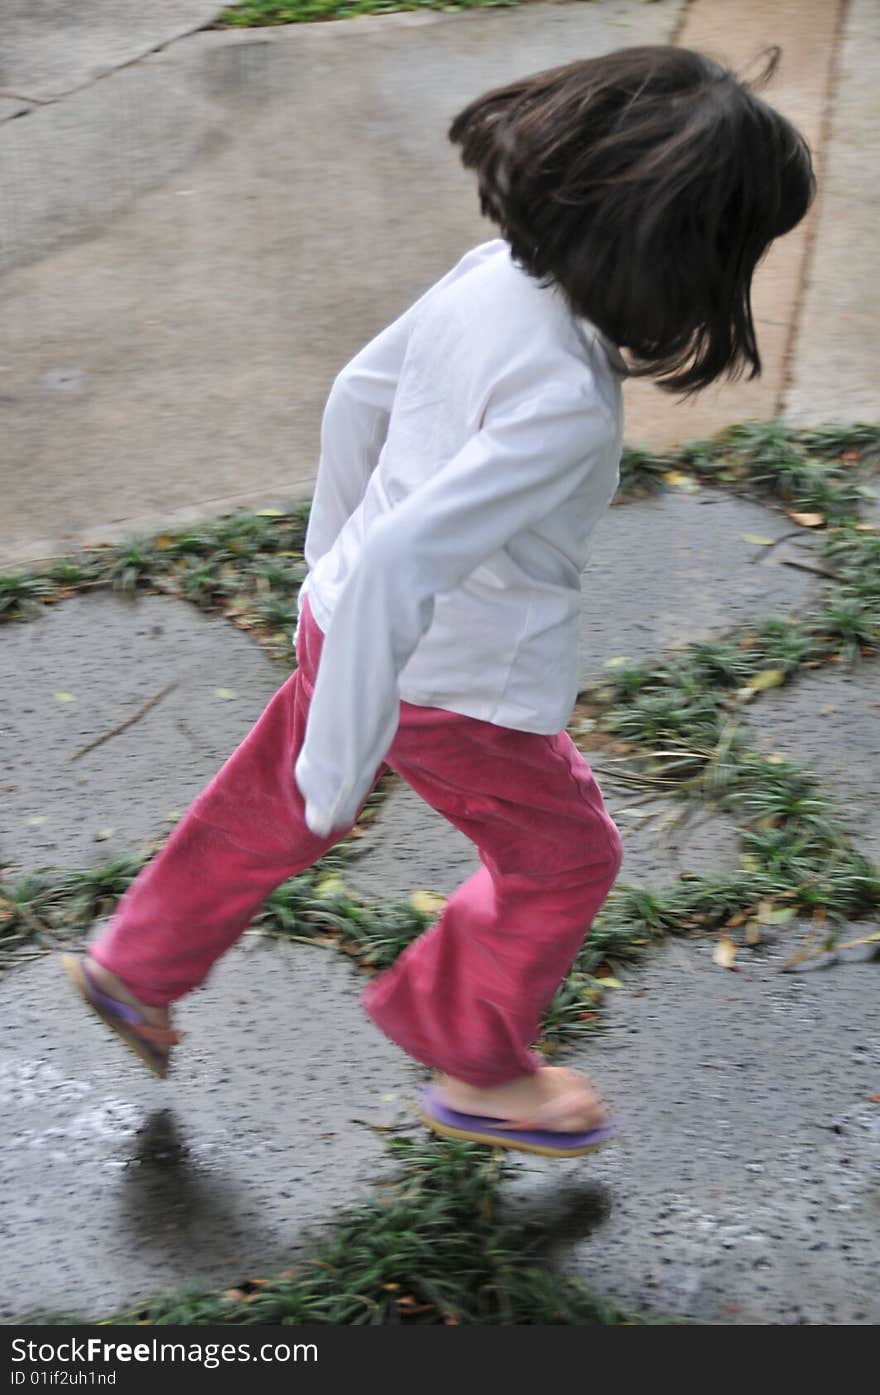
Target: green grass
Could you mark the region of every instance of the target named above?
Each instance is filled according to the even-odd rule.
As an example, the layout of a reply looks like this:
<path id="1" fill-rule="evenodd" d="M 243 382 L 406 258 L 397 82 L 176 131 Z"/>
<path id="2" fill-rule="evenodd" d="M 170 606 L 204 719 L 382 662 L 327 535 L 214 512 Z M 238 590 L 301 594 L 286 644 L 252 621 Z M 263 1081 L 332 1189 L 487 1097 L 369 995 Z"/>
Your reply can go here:
<path id="1" fill-rule="evenodd" d="M 44 606 L 58 603 L 77 593 L 102 587 L 128 596 L 141 592 L 160 592 L 178 596 L 206 610 L 217 610 L 252 635 L 289 670 L 296 665 L 292 641 L 298 591 L 307 571 L 303 551 L 310 505 L 304 505 L 289 511 L 274 509 L 236 515 L 194 528 L 133 540 L 116 547 L 96 547 L 32 571 L 0 574 L 0 622 L 34 619 Z"/>
<path id="2" fill-rule="evenodd" d="M 311 1253 L 282 1275 L 269 1279 L 257 1276 L 223 1292 L 193 1290 L 157 1298 L 109 1321 L 158 1325 L 537 1325 L 611 1325 L 641 1321 L 559 1273 L 548 1262 L 548 1251 L 583 1229 L 583 1215 L 561 1215 L 554 1229 L 506 1219 L 498 1214 L 498 1185 L 508 1169 L 493 1150 L 469 1144 L 397 1137 L 388 1141 L 399 1165 L 398 1175 L 373 1199 L 350 1205 L 336 1215 L 313 1245 Z"/>
<path id="3" fill-rule="evenodd" d="M 866 490 L 871 490 L 865 475 L 876 465 L 880 448 L 880 428 L 862 423 L 849 428 L 797 431 L 776 420 L 767 422 L 750 422 L 733 427 L 708 440 L 694 441 L 666 453 L 627 447 L 621 462 L 620 498 L 630 498 L 659 491 L 669 472 L 689 474 L 695 481 L 725 487 L 782 507 L 791 512 L 820 513 L 827 523 L 843 522 L 856 519 Z"/>
<path id="4" fill-rule="evenodd" d="M 510 8 L 519 4 L 521 0 L 243 0 L 243 3 L 227 9 L 219 16 L 218 24 L 239 27 L 256 27 L 352 18 L 363 15 L 419 10 L 457 11 L 478 8 Z"/>
<path id="5" fill-rule="evenodd" d="M 549 1052 L 596 1026 L 603 978 L 661 934 L 724 925 L 767 897 L 784 896 L 812 915 L 862 914 L 876 905 L 876 881 L 850 850 L 835 814 L 810 780 L 791 763 L 770 764 L 748 750 L 742 712 L 744 702 L 770 684 L 788 683 L 817 665 L 862 661 L 880 646 L 880 535 L 857 528 L 862 472 L 880 451 L 880 431 L 867 425 L 795 433 L 772 422 L 747 424 L 665 456 L 627 451 L 621 480 L 632 494 L 662 487 L 669 467 L 692 470 L 698 478 L 753 491 L 786 505 L 822 507 L 829 524 L 824 533 L 825 560 L 834 579 L 816 607 L 804 614 L 772 615 L 666 658 L 614 668 L 580 698 L 602 733 L 628 753 L 608 768 L 607 778 L 633 789 L 693 803 L 707 800 L 732 812 L 743 823 L 747 868 L 742 876 L 675 886 L 649 899 L 622 886 L 616 889 L 597 921 L 584 952 L 546 1015 L 543 1046 Z M 308 506 L 292 511 L 262 510 L 116 547 L 92 549 L 34 572 L 0 576 L 0 618 L 25 619 L 78 590 L 104 585 L 125 592 L 159 589 L 219 611 L 252 633 L 290 668 L 296 596 L 306 570 L 303 555 Z M 254 928 L 272 936 L 331 941 L 370 972 L 386 967 L 424 928 L 428 918 L 408 903 L 360 903 L 333 874 L 344 869 L 350 847 L 335 850 L 316 867 L 280 887 L 262 908 Z M 136 870 L 137 862 L 78 874 L 43 873 L 0 891 L 0 943 L 11 947 L 85 929 L 93 915 L 107 913 Z M 363 822 L 368 821 L 384 798 L 384 786 L 370 799 Z"/>
<path id="6" fill-rule="evenodd" d="M 581 696 L 577 717 L 586 710 L 611 749 L 625 748 L 606 777 L 637 790 L 730 811 L 742 829 L 740 867 L 721 876 L 683 876 L 668 888 L 615 887 L 545 1016 L 540 1046 L 549 1055 L 600 1026 L 608 984 L 664 936 L 724 934 L 753 946 L 770 927 L 805 919 L 824 946 L 832 946 L 845 922 L 880 909 L 880 878 L 811 774 L 792 761 L 760 755 L 748 747 L 743 705 L 768 687 L 790 682 L 819 665 L 863 663 L 880 649 L 880 535 L 857 527 L 865 470 L 877 453 L 880 434 L 873 426 L 798 433 L 769 423 L 748 425 L 666 456 L 629 450 L 622 466 L 622 488 L 631 495 L 663 489 L 669 469 L 758 496 L 785 509 L 823 514 L 825 562 L 834 580 L 814 607 L 802 614 L 774 615 L 648 663 L 619 665 Z M 550 1323 L 583 1324 L 634 1321 L 558 1274 L 547 1261 L 552 1237 L 497 1217 L 498 1162 L 486 1149 L 392 1138 L 402 1173 L 377 1197 L 341 1211 L 297 1268 L 269 1281 L 257 1277 L 223 1293 L 194 1291 L 158 1299 L 115 1321 L 162 1323 Z M 221 613 L 251 632 L 288 666 L 295 598 L 305 570 L 302 553 L 308 510 L 265 511 L 113 548 L 93 549 L 34 572 L 0 576 L 0 619 L 28 619 L 48 605 L 95 586 L 169 592 Z M 341 949 L 370 974 L 388 965 L 427 926 L 430 915 L 407 902 L 366 903 L 349 893 L 343 877 L 355 843 L 349 841 L 271 895 L 255 920 L 256 932 Z M 141 856 L 78 872 L 40 871 L 0 884 L 0 946 L 11 963 L 29 946 L 50 946 L 85 932 L 95 918 L 109 913 L 145 860 Z M 363 823 L 379 808 L 388 785 L 371 797 Z"/>
<path id="7" fill-rule="evenodd" d="M 120 859 L 82 871 L 65 872 L 47 868 L 0 880 L 0 967 L 14 964 L 23 948 L 42 950 L 52 948 L 88 930 L 96 918 L 109 914 L 147 860 L 149 853 Z"/>

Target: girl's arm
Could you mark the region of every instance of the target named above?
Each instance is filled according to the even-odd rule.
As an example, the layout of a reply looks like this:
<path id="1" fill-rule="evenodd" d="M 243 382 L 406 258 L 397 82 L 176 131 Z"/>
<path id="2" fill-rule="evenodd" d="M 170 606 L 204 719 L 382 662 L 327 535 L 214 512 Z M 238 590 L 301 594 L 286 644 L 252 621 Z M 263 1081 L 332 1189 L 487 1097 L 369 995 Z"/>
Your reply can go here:
<path id="1" fill-rule="evenodd" d="M 305 558 L 310 569 L 332 547 L 345 523 L 361 502 L 370 477 L 377 464 L 386 437 L 392 405 L 410 334 L 426 300 L 504 245 L 499 238 L 472 249 L 400 317 L 363 348 L 341 371 L 333 383 L 326 403 L 321 426 L 321 456 L 305 545 Z"/>
<path id="2" fill-rule="evenodd" d="M 370 530 L 357 563 L 340 594 L 325 640 L 303 746 L 296 767 L 296 781 L 306 800 L 306 821 L 313 832 L 322 836 L 353 822 L 396 732 L 399 715 L 399 675 L 432 621 L 435 595 L 455 588 L 480 564 L 514 537 L 560 506 L 582 482 L 595 463 L 606 458 L 617 427 L 590 391 L 555 383 L 507 400 L 449 463 Z M 598 478 L 604 505 L 608 481 Z"/>
<path id="3" fill-rule="evenodd" d="M 413 307 L 373 340 L 347 364 L 334 381 L 326 403 L 321 426 L 321 455 L 304 550 L 310 570 L 332 548 L 337 536 L 362 499 L 385 440 L 395 391 L 409 338 Z"/>

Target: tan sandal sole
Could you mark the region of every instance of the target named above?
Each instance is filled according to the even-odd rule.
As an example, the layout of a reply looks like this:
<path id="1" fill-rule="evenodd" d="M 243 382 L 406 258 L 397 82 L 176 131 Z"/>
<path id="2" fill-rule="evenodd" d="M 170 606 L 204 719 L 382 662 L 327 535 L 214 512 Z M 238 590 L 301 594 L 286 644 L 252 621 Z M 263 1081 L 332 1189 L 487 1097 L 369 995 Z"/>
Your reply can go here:
<path id="1" fill-rule="evenodd" d="M 61 954 L 62 966 L 69 980 L 93 1014 L 115 1033 L 155 1076 L 162 1079 L 168 1078 L 168 1064 L 159 1063 L 136 1034 L 127 1031 L 124 1024 L 104 1013 L 91 999 L 80 961 L 75 955 Z"/>

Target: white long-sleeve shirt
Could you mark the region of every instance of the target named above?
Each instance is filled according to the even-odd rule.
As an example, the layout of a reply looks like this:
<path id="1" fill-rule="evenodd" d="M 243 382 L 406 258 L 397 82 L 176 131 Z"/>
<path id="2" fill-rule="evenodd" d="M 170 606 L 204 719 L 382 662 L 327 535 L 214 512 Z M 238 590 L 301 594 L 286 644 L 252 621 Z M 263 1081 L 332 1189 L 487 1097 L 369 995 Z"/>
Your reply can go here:
<path id="1" fill-rule="evenodd" d="M 513 263 L 507 241 L 497 239 L 477 247 L 347 365 L 333 383 L 322 422 L 320 464 L 305 547 L 309 573 L 302 591 L 325 638 L 303 746 L 294 770 L 311 830 L 322 835 L 352 822 L 396 733 L 400 702 L 439 707 L 516 729 L 551 734 L 565 727 L 577 693 L 577 626 L 580 586 L 590 536 L 616 491 L 622 439 L 621 355 L 590 323 L 574 316 L 557 287 L 543 288 Z"/>

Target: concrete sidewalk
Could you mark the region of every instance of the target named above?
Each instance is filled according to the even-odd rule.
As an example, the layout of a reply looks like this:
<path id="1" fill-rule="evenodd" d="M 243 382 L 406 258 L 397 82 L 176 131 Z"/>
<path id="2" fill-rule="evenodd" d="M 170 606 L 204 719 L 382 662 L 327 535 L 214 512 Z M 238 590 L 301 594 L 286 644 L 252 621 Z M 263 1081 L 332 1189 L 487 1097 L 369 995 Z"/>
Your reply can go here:
<path id="1" fill-rule="evenodd" d="M 178 1012 L 185 1039 L 173 1081 L 154 1083 L 81 1011 L 51 957 L 15 966 L 0 979 L 0 1102 L 6 1127 L 0 1145 L 0 1238 L 17 1251 L 16 1273 L 0 1304 L 7 1322 L 38 1307 L 98 1318 L 148 1295 L 192 1282 L 221 1288 L 289 1266 L 304 1244 L 304 1230 L 388 1175 L 381 1128 L 410 1120 L 419 1071 L 370 1027 L 357 1002 L 364 979 L 335 951 L 245 939 Z M 599 1291 L 637 1308 L 718 1323 L 877 1323 L 880 1273 L 876 1204 L 880 1159 L 880 1015 L 875 964 L 845 963 L 810 974 L 780 974 L 800 927 L 741 954 L 734 974 L 712 962 L 713 938 L 676 941 L 618 969 L 622 985 L 607 1005 L 605 1032 L 564 1057 L 595 1075 L 625 1123 L 624 1137 L 608 1154 L 578 1164 L 519 1161 L 501 1203 L 555 1230 L 561 1214 L 568 1247 L 557 1257 Z M 84 869 L 161 837 L 247 731 L 283 672 L 234 627 L 171 597 L 95 595 L 69 599 L 30 622 L 0 628 L 0 768 L 5 772 L 0 818 L 0 867 Z M 707 489 L 620 505 L 604 522 L 584 588 L 580 678 L 596 678 L 611 657 L 645 658 L 677 644 L 719 635 L 745 617 L 814 604 L 818 581 L 778 545 L 754 565 L 754 533 L 779 538 L 789 521 L 754 504 Z M 857 846 L 877 856 L 880 828 L 874 786 L 880 670 L 875 662 L 851 676 L 834 667 L 764 696 L 749 716 L 756 747 L 805 759 L 849 816 Z M 418 888 L 447 894 L 478 865 L 473 845 L 400 784 L 362 839 L 344 881 L 366 899 L 402 899 Z M 606 779 L 601 753 L 594 765 L 625 845 L 622 881 L 657 891 L 683 873 L 722 874 L 738 868 L 742 845 L 734 819 L 707 808 L 680 830 L 656 830 L 644 805 Z M 71 758 L 173 682 L 176 688 L 142 717 L 75 762 Z"/>
<path id="2" fill-rule="evenodd" d="M 782 244 L 762 275 L 759 307 L 768 359 L 767 382 L 680 409 L 641 385 L 630 393 L 630 438 L 663 442 L 785 406 L 801 422 L 876 417 L 872 216 L 878 199 L 859 148 L 878 127 L 873 81 L 880 31 L 872 0 L 852 0 L 842 35 L 840 4 L 776 0 L 763 12 L 714 0 L 623 0 L 462 15 L 417 15 L 272 31 L 184 35 L 212 8 L 180 1 L 138 16 L 124 0 L 88 5 L 106 49 L 55 27 L 39 41 L 22 0 L 0 103 L 3 172 L 6 352 L 0 355 L 0 408 L 7 422 L 0 557 L 31 557 L 134 528 L 216 513 L 223 503 L 281 501 L 309 492 L 323 395 L 340 363 L 473 241 L 485 236 L 469 181 L 443 150 L 443 125 L 457 105 L 489 83 L 581 53 L 673 37 L 740 57 L 785 31 L 785 103 L 817 140 L 827 181 L 810 229 Z M 408 1117 L 419 1072 L 363 1019 L 358 972 L 328 949 L 244 940 L 181 1010 L 180 1069 L 166 1088 L 148 1079 L 80 1012 L 50 957 L 20 964 L 0 979 L 0 1235 L 17 1257 L 0 1313 L 9 1322 L 39 1307 L 97 1319 L 142 1297 L 190 1282 L 221 1288 L 290 1265 L 310 1224 L 370 1189 L 390 1165 L 380 1129 Z M 626 1126 L 619 1145 L 585 1164 L 519 1163 L 500 1203 L 568 1236 L 560 1261 L 602 1292 L 638 1308 L 716 1323 L 877 1323 L 880 1280 L 877 1203 L 880 1168 L 880 1015 L 873 964 L 780 975 L 787 942 L 782 934 L 721 970 L 706 939 L 666 945 L 622 972 L 602 1034 L 567 1059 L 595 1073 Z M 81 595 L 0 633 L 0 867 L 81 869 L 159 839 L 246 732 L 283 673 L 241 632 L 169 596 Z M 622 504 L 602 523 L 585 584 L 578 664 L 585 684 L 612 658 L 642 659 L 725 631 L 747 616 L 810 606 L 820 584 L 808 568 L 814 535 L 755 552 L 755 535 L 778 540 L 789 520 L 754 503 L 705 488 Z M 876 795 L 878 664 L 809 674 L 748 710 L 756 747 L 805 759 L 849 815 L 857 845 L 876 857 L 880 842 Z M 367 898 L 450 891 L 476 865 L 474 848 L 402 786 L 387 799 L 346 879 Z M 683 872 L 728 872 L 743 850 L 733 819 L 712 810 L 673 834 L 653 832 L 644 807 L 609 784 L 605 796 L 625 838 L 624 881 L 657 890 Z M 172 683 L 175 688 L 131 726 L 125 721 Z M 121 37 L 112 14 L 132 19 Z"/>
<path id="3" fill-rule="evenodd" d="M 185 34 L 212 9 L 191 0 L 128 29 L 123 42 L 107 21 L 113 6 L 96 6 L 95 27 L 34 29 L 28 6 L 18 4 L 2 90 L 30 102 L 25 115 L 0 125 L 4 347 L 0 355 L 0 404 L 5 430 L 0 561 L 22 560 L 232 507 L 307 496 L 312 488 L 321 411 L 332 378 L 349 356 L 492 227 L 479 218 L 472 184 L 444 139 L 449 117 L 472 95 L 513 75 L 627 44 L 680 40 L 742 64 L 772 40 L 786 50 L 780 77 L 768 95 L 803 126 L 829 175 L 822 203 L 806 227 L 777 246 L 760 275 L 756 303 L 767 370 L 760 384 L 723 388 L 683 407 L 644 383 L 628 386 L 628 440 L 661 445 L 713 431 L 735 419 L 772 416 L 790 404 L 799 421 L 876 416 L 877 289 L 869 268 L 877 209 L 876 183 L 860 177 L 855 150 L 878 124 L 872 74 L 880 52 L 877 13 L 870 0 L 854 0 L 841 41 L 842 0 L 746 0 L 736 7 L 714 0 L 535 5 L 511 11 L 403 15 L 287 28 Z M 843 52 L 847 81 L 836 81 Z"/>

